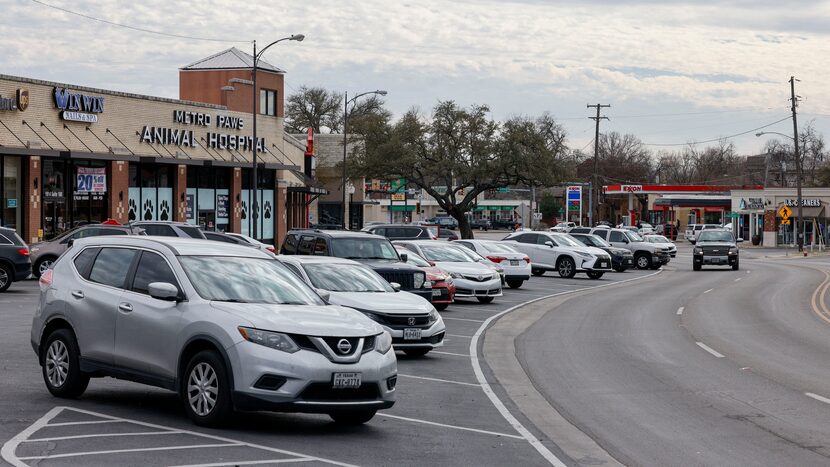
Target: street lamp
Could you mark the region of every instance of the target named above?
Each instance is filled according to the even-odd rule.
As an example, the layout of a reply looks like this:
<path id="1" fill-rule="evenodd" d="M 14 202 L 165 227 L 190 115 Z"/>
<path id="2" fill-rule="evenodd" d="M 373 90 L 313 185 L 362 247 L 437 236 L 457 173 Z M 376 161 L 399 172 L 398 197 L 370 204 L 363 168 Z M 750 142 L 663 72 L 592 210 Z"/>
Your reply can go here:
<path id="1" fill-rule="evenodd" d="M 794 137 L 782 133 L 769 131 L 771 132 L 762 132 L 756 133 L 756 138 L 766 134 L 776 134 L 787 138 L 793 141 L 795 153 L 796 165 L 796 176 L 797 198 L 796 202 L 797 206 L 797 219 L 795 227 L 797 239 L 798 252 L 803 252 L 803 223 L 802 188 L 801 161 L 798 142 Z"/>
<path id="2" fill-rule="evenodd" d="M 252 122 L 253 144 L 252 170 L 253 186 L 253 197 L 251 209 L 253 216 L 253 238 L 258 239 L 257 231 L 258 223 L 258 216 L 257 193 L 258 187 L 257 164 L 257 147 L 258 143 L 257 134 L 257 72 L 258 64 L 264 52 L 273 45 L 286 40 L 302 42 L 305 37 L 302 33 L 282 38 L 270 43 L 257 53 L 256 40 L 253 41 L 252 88 L 253 88 L 252 95 L 253 99 L 252 104 Z"/>
<path id="3" fill-rule="evenodd" d="M 347 132 L 348 110 L 348 104 L 365 95 L 373 94 L 383 96 L 387 95 L 387 91 L 383 90 L 376 90 L 374 91 L 369 91 L 358 94 L 351 99 L 348 99 L 348 93 L 344 93 L 344 112 L 343 145 L 343 156 L 342 179 L 342 200 L 341 225 L 344 230 L 347 228 L 346 213 L 346 185 L 347 179 L 346 168 L 347 146 Z"/>

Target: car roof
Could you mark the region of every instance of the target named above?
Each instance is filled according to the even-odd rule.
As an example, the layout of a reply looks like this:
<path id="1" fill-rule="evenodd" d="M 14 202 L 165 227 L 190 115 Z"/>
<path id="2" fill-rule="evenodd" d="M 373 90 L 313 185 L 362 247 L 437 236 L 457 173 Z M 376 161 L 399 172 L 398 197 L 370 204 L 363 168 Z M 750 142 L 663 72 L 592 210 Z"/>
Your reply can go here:
<path id="1" fill-rule="evenodd" d="M 283 261 L 294 263 L 317 264 L 344 264 L 363 265 L 362 263 L 349 259 L 330 256 L 294 255 L 278 255 L 276 259 Z"/>
<path id="2" fill-rule="evenodd" d="M 118 246 L 156 248 L 166 248 L 176 256 L 233 256 L 272 259 L 272 256 L 261 251 L 247 246 L 206 240 L 202 239 L 156 236 L 97 236 L 78 239 L 72 244 L 79 247 L 92 245 L 97 246 Z"/>
<path id="3" fill-rule="evenodd" d="M 185 226 L 189 226 L 198 228 L 198 225 L 191 224 L 184 222 L 166 221 L 148 220 L 150 221 L 142 220 L 132 221 L 132 224 L 153 224 L 170 225 Z"/>
<path id="4" fill-rule="evenodd" d="M 374 224 L 367 226 L 372 228 L 377 227 L 408 227 L 425 228 L 425 226 L 414 224 L 391 223 L 386 223 L 382 224 Z"/>
<path id="5" fill-rule="evenodd" d="M 288 234 L 295 234 L 299 235 L 306 234 L 313 234 L 319 236 L 325 236 L 333 238 L 367 238 L 386 239 L 386 237 L 372 234 L 360 231 L 330 230 L 308 229 L 293 229 L 288 232 Z"/>

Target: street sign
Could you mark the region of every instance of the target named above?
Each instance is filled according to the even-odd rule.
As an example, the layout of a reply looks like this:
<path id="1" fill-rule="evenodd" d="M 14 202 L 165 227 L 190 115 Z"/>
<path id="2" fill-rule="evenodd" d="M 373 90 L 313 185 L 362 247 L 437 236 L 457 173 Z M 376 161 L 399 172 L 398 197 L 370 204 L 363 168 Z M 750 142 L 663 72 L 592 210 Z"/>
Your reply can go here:
<path id="1" fill-rule="evenodd" d="M 496 192 L 506 193 L 511 191 L 509 187 L 498 187 L 500 188 L 496 188 Z"/>
<path id="2" fill-rule="evenodd" d="M 391 196 L 391 200 L 394 201 L 405 201 L 406 199 L 406 194 L 404 193 L 393 193 Z"/>
<path id="3" fill-rule="evenodd" d="M 791 222 L 790 219 L 782 219 L 780 223 L 782 225 L 790 225 Z"/>
<path id="4" fill-rule="evenodd" d="M 785 220 L 789 218 L 792 214 L 792 211 L 788 206 L 784 205 L 779 209 L 778 214 Z"/>
<path id="5" fill-rule="evenodd" d="M 542 218 L 542 213 L 533 213 L 533 218 L 536 220 L 541 220 Z"/>

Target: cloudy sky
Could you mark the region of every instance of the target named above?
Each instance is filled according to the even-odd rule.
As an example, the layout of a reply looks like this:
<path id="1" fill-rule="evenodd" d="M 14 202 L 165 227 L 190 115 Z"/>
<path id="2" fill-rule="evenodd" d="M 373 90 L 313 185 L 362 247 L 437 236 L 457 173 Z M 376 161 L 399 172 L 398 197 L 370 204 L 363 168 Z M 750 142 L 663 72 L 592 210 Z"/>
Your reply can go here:
<path id="1" fill-rule="evenodd" d="M 427 112 L 439 100 L 489 104 L 494 119 L 551 112 L 567 127 L 571 147 L 590 149 L 594 129 L 586 103 L 611 104 L 601 130 L 635 134 L 654 149 L 679 149 L 683 144 L 750 132 L 733 140 L 743 154 L 759 154 L 764 142 L 750 131 L 789 116 L 789 76 L 796 75 L 801 127 L 811 121 L 830 139 L 830 1 L 745 0 L 524 0 L 502 1 L 466 0 L 287 0 L 257 1 L 203 0 L 198 2 L 171 0 L 42 0 L 49 4 L 112 21 L 183 36 L 206 38 L 213 41 L 167 37 L 111 26 L 64 13 L 30 0 L 0 0 L 1 21 L 0 73 L 168 97 L 178 97 L 178 68 L 233 45 L 249 51 L 252 38 L 263 44 L 295 32 L 307 35 L 304 43 L 284 42 L 269 50 L 264 59 L 288 71 L 286 93 L 304 84 L 354 92 L 386 88 L 388 107 L 398 115 L 414 105 Z M 766 129 L 792 134 L 792 123 L 788 119 Z"/>

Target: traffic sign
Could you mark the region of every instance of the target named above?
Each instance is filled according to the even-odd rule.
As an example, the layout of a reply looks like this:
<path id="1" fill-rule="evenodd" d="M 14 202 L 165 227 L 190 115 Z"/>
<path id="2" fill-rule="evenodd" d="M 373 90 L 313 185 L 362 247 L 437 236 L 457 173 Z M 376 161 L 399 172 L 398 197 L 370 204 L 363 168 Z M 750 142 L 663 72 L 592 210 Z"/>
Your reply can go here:
<path id="1" fill-rule="evenodd" d="M 779 209 L 778 214 L 785 220 L 789 218 L 792 214 L 792 211 L 788 206 L 784 205 Z"/>
<path id="2" fill-rule="evenodd" d="M 509 192 L 511 191 L 509 187 L 498 187 L 500 188 L 496 188 L 496 192 L 500 192 L 504 193 Z"/>
<path id="3" fill-rule="evenodd" d="M 791 222 L 790 219 L 782 219 L 781 221 L 781 225 L 790 225 Z"/>

